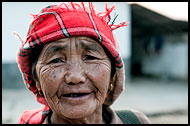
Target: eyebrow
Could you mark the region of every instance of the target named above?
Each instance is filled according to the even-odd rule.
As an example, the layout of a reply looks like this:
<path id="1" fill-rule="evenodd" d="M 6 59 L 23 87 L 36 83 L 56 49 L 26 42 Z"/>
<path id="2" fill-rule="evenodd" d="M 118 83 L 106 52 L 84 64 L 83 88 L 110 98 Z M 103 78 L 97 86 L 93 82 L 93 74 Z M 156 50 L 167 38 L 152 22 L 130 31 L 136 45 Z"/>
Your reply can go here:
<path id="1" fill-rule="evenodd" d="M 60 45 L 54 45 L 47 49 L 44 53 L 45 56 L 50 56 L 52 54 L 56 54 L 54 53 L 61 51 L 59 50 L 64 50 L 69 48 L 68 45 L 64 45 L 58 44 Z M 88 43 L 88 44 L 84 42 L 82 42 L 80 43 L 81 47 L 82 47 L 86 50 L 89 50 L 93 51 L 101 53 L 99 52 L 101 52 L 101 48 L 96 45 L 96 44 L 92 42 L 93 43 Z"/>
<path id="2" fill-rule="evenodd" d="M 45 51 L 45 55 L 48 55 L 53 54 L 61 50 L 66 50 L 64 49 L 68 48 L 68 45 L 55 45 L 49 48 Z"/>
<path id="3" fill-rule="evenodd" d="M 82 41 L 81 45 L 85 50 L 89 50 L 93 51 L 100 52 L 101 49 L 95 44 L 94 43 L 86 44 L 85 45 Z"/>

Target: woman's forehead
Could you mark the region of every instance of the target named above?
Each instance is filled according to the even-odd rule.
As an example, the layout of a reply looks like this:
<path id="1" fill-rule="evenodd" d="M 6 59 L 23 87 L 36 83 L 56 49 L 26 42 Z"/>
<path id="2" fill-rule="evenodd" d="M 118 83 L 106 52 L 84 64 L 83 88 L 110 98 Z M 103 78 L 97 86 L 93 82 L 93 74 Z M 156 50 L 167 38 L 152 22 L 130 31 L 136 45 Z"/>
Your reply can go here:
<path id="1" fill-rule="evenodd" d="M 95 52 L 99 52 L 104 51 L 101 45 L 96 41 L 91 38 L 87 37 L 69 37 L 71 38 L 66 38 L 54 41 L 45 45 L 43 51 L 44 49 L 44 53 L 49 53 L 47 54 L 58 52 L 64 50 L 66 50 L 74 48 L 78 48 L 86 50 L 94 51 Z"/>

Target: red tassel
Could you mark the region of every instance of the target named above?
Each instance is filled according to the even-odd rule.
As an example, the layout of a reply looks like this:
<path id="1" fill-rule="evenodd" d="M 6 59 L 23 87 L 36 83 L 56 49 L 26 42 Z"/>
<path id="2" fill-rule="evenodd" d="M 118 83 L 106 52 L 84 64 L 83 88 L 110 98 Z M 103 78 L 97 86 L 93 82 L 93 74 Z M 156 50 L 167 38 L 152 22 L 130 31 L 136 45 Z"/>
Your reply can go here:
<path id="1" fill-rule="evenodd" d="M 83 6 L 83 10 L 86 11 L 85 7 L 84 2 L 81 2 L 82 6 Z"/>
<path id="2" fill-rule="evenodd" d="M 76 11 L 87 12 L 86 6 L 85 6 L 84 2 L 81 2 L 81 5 L 80 5 L 76 3 L 71 2 L 67 4 L 63 2 L 64 3 L 62 3 L 57 6 L 52 6 L 52 8 L 45 8 L 40 12 L 37 14 L 30 14 L 33 18 L 34 20 L 32 21 L 32 25 L 37 22 L 38 24 L 37 20 L 42 17 L 48 16 L 50 15 L 39 15 L 47 12 L 50 12 L 55 11 L 59 12 Z M 110 20 L 110 13 L 115 9 L 115 5 L 113 5 L 109 10 L 108 5 L 109 4 L 105 3 L 105 12 L 100 12 L 96 13 L 96 12 L 92 3 L 93 2 L 89 2 L 89 8 L 91 11 L 91 13 L 97 16 L 104 22 L 108 24 Z M 128 26 L 127 23 L 128 22 L 123 22 L 118 25 L 114 25 L 112 24 L 108 26 L 110 26 L 112 30 L 114 30 L 120 27 Z"/>
<path id="3" fill-rule="evenodd" d="M 71 6 L 72 6 L 75 11 L 76 9 L 74 5 L 73 2 L 71 2 Z"/>
<path id="4" fill-rule="evenodd" d="M 105 10 L 106 12 L 110 9 L 108 9 L 107 1 L 105 4 Z"/>
<path id="5" fill-rule="evenodd" d="M 109 11 L 107 3 L 105 3 L 105 6 L 106 12 Z M 108 18 L 107 25 L 109 23 L 111 18 L 109 14 L 108 16 Z"/>
<path id="6" fill-rule="evenodd" d="M 93 4 L 91 3 L 93 2 L 89 2 L 89 7 L 91 11 L 92 14 L 96 14 L 94 8 Z"/>
<path id="7" fill-rule="evenodd" d="M 128 26 L 129 22 L 123 22 L 117 25 L 112 25 L 114 24 L 108 25 L 110 26 L 112 30 L 112 31 L 120 27 Z M 114 26 L 116 27 L 111 27 L 113 26 Z"/>
<path id="8" fill-rule="evenodd" d="M 111 7 L 109 11 L 108 9 L 106 16 L 105 14 L 106 17 L 111 15 L 109 14 L 115 9 L 115 5 Z"/>
<path id="9" fill-rule="evenodd" d="M 77 10 L 81 10 L 80 9 L 82 10 L 82 7 L 77 3 L 73 3 L 73 4 Z"/>
<path id="10" fill-rule="evenodd" d="M 64 5 L 68 11 L 69 9 L 66 3 L 61 3 L 59 6 L 60 7 L 64 4 Z"/>

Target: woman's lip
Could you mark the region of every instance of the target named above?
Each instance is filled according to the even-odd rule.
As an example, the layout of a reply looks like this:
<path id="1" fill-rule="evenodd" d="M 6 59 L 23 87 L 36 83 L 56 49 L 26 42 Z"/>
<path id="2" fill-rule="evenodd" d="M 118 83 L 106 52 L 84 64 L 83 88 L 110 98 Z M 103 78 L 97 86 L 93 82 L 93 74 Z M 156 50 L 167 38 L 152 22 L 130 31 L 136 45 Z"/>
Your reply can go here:
<path id="1" fill-rule="evenodd" d="M 85 95 L 77 97 L 67 97 L 61 96 L 60 99 L 67 103 L 75 104 L 79 104 L 84 102 L 90 98 L 93 94 L 92 92 L 90 93 L 88 93 Z"/>
<path id="2" fill-rule="evenodd" d="M 58 98 L 59 98 L 65 95 L 74 94 L 89 94 L 93 92 L 94 91 L 88 91 L 90 90 L 86 91 L 88 90 L 84 91 L 85 90 L 81 91 L 83 90 L 79 91 L 66 91 L 58 96 Z"/>
<path id="3" fill-rule="evenodd" d="M 78 97 L 89 94 L 90 93 L 70 93 L 66 94 L 62 94 L 63 97 Z"/>

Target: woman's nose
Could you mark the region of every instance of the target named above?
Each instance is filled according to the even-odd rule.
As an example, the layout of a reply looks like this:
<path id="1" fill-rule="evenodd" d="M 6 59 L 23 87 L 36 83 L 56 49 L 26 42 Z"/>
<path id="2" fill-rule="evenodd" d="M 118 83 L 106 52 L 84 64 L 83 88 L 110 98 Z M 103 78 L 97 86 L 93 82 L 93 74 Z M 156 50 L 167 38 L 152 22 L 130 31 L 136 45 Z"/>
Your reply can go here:
<path id="1" fill-rule="evenodd" d="M 75 84 L 81 84 L 85 83 L 86 79 L 85 75 L 84 70 L 80 65 L 73 65 L 75 66 L 72 65 L 68 71 L 65 76 L 65 82 L 70 85 Z"/>

